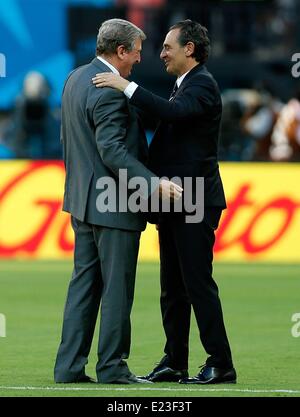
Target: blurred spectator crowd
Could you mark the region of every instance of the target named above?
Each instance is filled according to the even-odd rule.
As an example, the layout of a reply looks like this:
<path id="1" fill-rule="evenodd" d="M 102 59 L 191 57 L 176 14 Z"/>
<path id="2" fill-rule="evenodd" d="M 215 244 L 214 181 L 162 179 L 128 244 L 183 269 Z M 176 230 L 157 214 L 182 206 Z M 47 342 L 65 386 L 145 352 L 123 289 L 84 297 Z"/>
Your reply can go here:
<path id="1" fill-rule="evenodd" d="M 0 158 L 5 159 L 13 158 L 28 159 L 60 159 L 62 155 L 59 138 L 60 126 L 60 109 L 51 109 L 49 100 L 51 89 L 45 77 L 39 72 L 32 71 L 27 74 L 23 83 L 23 88 L 16 100 L 15 106 L 10 114 L 0 118 Z"/>
<path id="2" fill-rule="evenodd" d="M 222 126 L 220 138 L 220 160 L 231 161 L 300 161 L 300 89 L 286 102 L 281 101 L 264 82 L 251 89 L 229 89 L 222 92 L 223 110 Z M 10 116 L 0 119 L 0 159 L 20 158 L 27 159 L 61 159 L 60 132 L 60 109 L 51 109 L 49 104 L 50 88 L 44 76 L 37 72 L 30 72 L 25 77 L 21 94 L 17 98 L 15 107 Z"/>
<path id="3" fill-rule="evenodd" d="M 103 14 L 103 19 L 117 16 L 126 18 L 145 30 L 148 38 L 144 49 L 144 56 L 154 62 L 153 57 L 158 57 L 162 42 L 169 27 L 179 20 L 189 18 L 199 21 L 208 27 L 212 44 L 211 58 L 224 59 L 239 54 L 252 61 L 273 57 L 287 59 L 300 43 L 300 0 L 233 1 L 213 0 L 107 0 L 106 4 L 112 9 L 110 16 Z M 253 74 L 252 85 L 239 86 L 233 82 L 222 86 L 222 82 L 217 78 L 223 88 L 223 119 L 220 140 L 220 160 L 233 161 L 300 161 L 300 91 L 288 92 L 285 98 L 279 97 L 271 82 L 260 81 L 257 74 Z M 27 159 L 58 159 L 62 158 L 60 142 L 60 108 L 51 107 L 51 86 L 41 72 L 30 71 L 25 76 L 21 90 L 12 109 L 0 109 L 0 159 L 18 158 Z M 80 7 L 75 14 L 69 12 L 69 21 L 64 23 L 69 29 L 69 47 L 74 56 L 75 66 L 93 57 L 95 40 L 95 29 Z M 104 14 L 104 9 L 97 9 L 93 0 L 92 9 Z M 143 83 L 146 79 L 146 64 L 143 76 L 139 81 Z M 156 81 L 153 65 L 150 76 Z M 82 54 L 87 39 L 87 55 Z M 158 92 L 162 86 L 157 82 Z M 291 73 L 286 73 L 286 78 L 291 77 Z M 81 59 L 75 56 L 81 52 Z M 125 14 L 117 14 L 118 10 Z"/>
<path id="4" fill-rule="evenodd" d="M 228 90 L 223 93 L 223 120 L 220 141 L 220 159 L 231 161 L 300 161 L 300 90 L 295 92 L 294 96 L 289 99 L 286 103 L 282 101 L 273 93 L 271 88 L 262 84 L 252 89 L 242 89 Z"/>

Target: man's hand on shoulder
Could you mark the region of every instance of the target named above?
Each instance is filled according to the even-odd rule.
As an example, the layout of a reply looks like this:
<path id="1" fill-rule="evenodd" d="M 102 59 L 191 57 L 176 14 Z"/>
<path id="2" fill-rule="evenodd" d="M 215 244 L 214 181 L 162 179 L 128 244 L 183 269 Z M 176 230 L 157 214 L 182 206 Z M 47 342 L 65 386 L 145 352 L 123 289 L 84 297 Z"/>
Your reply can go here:
<path id="1" fill-rule="evenodd" d="M 130 83 L 129 81 L 118 75 L 113 73 L 107 72 L 109 73 L 97 73 L 95 77 L 91 79 L 93 83 L 97 88 L 102 87 L 111 87 L 123 92 Z"/>

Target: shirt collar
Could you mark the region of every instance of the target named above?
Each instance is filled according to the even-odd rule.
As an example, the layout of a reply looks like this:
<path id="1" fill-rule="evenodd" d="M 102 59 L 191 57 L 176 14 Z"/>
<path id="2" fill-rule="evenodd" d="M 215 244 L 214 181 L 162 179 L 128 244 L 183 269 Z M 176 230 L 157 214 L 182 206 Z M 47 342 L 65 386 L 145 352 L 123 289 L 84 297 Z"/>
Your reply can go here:
<path id="1" fill-rule="evenodd" d="M 111 64 L 102 57 L 101 56 L 97 56 L 97 58 L 101 61 L 107 66 L 110 68 L 113 73 L 120 75 L 119 71 Z"/>
<path id="2" fill-rule="evenodd" d="M 183 74 L 183 75 L 178 78 L 177 78 L 176 82 L 178 87 L 179 88 L 185 77 L 190 71 L 187 71 L 187 72 Z"/>

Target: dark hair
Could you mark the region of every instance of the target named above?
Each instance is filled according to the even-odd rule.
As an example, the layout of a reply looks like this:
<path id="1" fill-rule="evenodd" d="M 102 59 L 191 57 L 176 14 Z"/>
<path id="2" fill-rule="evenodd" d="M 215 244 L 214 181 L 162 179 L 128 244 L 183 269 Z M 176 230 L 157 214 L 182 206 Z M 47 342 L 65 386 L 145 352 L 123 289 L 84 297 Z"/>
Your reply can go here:
<path id="1" fill-rule="evenodd" d="M 206 62 L 208 58 L 210 51 L 210 41 L 208 37 L 208 30 L 203 26 L 199 23 L 188 19 L 179 22 L 172 26 L 171 26 L 169 30 L 180 29 L 180 32 L 178 37 L 178 41 L 181 46 L 185 46 L 189 42 L 193 42 L 195 46 L 195 49 L 192 57 L 194 57 L 196 61 L 202 64 Z"/>

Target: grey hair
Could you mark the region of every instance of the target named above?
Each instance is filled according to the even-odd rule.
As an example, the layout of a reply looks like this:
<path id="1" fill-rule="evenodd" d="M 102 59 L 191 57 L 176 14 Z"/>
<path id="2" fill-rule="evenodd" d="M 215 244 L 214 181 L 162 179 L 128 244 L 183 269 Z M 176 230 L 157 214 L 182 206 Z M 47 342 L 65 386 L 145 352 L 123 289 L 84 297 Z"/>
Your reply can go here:
<path id="1" fill-rule="evenodd" d="M 125 47 L 126 51 L 132 51 L 134 47 L 135 41 L 140 38 L 142 41 L 146 39 L 146 35 L 142 30 L 132 23 L 128 21 L 121 19 L 114 18 L 109 20 L 104 21 L 100 27 L 97 38 L 97 42 L 96 55 L 106 54 L 109 55 L 116 53 L 117 47 L 121 45 Z"/>

